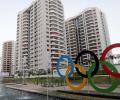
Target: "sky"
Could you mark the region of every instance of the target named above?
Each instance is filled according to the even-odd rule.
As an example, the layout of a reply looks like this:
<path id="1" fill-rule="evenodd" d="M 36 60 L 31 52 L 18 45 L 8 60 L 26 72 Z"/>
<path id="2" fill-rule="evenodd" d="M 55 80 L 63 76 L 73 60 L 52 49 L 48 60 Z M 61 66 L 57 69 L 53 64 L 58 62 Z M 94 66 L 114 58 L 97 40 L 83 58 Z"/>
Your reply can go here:
<path id="1" fill-rule="evenodd" d="M 62 0 L 63 6 L 64 4 L 64 9 L 65 19 L 66 19 L 73 16 L 77 15 L 86 8 L 89 7 L 97 7 L 103 11 L 106 15 L 107 22 L 109 30 L 110 37 L 111 41 L 111 43 L 116 43 L 120 42 L 120 0 Z M 17 16 L 18 12 L 25 8 L 29 6 L 33 0 L 0 0 L 0 33 L 0 55 L 1 57 L 2 45 L 4 41 L 6 41 L 10 40 L 14 40 L 16 39 L 17 21 Z"/>

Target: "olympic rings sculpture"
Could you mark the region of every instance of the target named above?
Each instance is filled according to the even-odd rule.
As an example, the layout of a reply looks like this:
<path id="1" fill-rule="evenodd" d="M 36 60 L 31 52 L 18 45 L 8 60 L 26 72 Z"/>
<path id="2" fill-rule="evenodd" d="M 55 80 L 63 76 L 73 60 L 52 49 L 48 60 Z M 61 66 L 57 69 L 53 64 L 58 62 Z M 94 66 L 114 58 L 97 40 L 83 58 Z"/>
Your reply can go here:
<path id="1" fill-rule="evenodd" d="M 114 48 L 119 47 L 120 47 L 120 43 L 116 43 L 111 45 L 110 45 L 104 49 L 101 55 L 100 60 L 98 58 L 92 51 L 86 50 L 81 51 L 76 58 L 75 62 L 73 62 L 71 56 L 69 55 L 61 55 L 58 60 L 57 62 L 56 69 L 58 73 L 61 78 L 66 80 L 66 82 L 71 89 L 74 90 L 80 90 L 85 87 L 85 86 L 87 83 L 87 78 L 88 80 L 88 81 L 95 90 L 99 92 L 111 92 L 116 89 L 119 84 L 118 79 L 119 81 L 120 75 L 120 73 L 118 73 L 117 69 L 110 63 L 107 61 L 105 61 L 107 52 Z M 101 65 L 103 67 L 103 71 L 109 75 L 110 75 L 111 79 L 111 83 L 112 85 L 110 87 L 106 88 L 100 88 L 96 86 L 92 80 L 92 77 L 97 74 L 99 69 L 99 65 Z M 83 54 L 87 54 L 86 53 L 91 55 L 91 57 L 92 55 L 95 61 L 95 63 L 92 63 L 90 66 L 88 71 L 86 72 L 83 67 L 84 66 L 82 66 L 78 64 L 78 60 Z M 74 70 L 75 67 L 77 73 L 82 77 L 82 82 L 78 85 L 74 85 L 70 82 L 69 78 L 71 78 L 73 74 Z M 65 60 L 66 59 L 67 59 L 69 64 L 68 66 L 67 64 L 67 69 L 65 75 L 63 75 L 61 74 L 59 69 L 61 66 L 60 62 Z"/>

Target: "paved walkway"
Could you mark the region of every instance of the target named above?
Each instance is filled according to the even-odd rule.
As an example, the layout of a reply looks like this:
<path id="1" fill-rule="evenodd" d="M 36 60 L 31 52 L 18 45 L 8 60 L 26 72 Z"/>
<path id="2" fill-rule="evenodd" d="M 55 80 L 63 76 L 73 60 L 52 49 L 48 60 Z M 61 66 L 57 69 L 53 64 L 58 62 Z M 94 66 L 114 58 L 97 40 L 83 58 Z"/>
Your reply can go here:
<path id="1" fill-rule="evenodd" d="M 75 100 L 83 100 L 83 97 L 84 98 L 88 97 L 88 96 L 75 95 L 71 94 L 66 94 L 62 93 L 64 94 L 60 93 L 62 94 L 56 92 L 56 90 L 70 90 L 67 86 L 55 87 L 43 87 L 40 85 L 36 85 L 30 84 L 26 85 L 16 84 L 7 84 L 6 87 L 7 87 L 20 90 L 24 90 L 25 91 L 37 93 L 44 94 L 46 95 L 47 93 L 51 96 L 60 96 L 66 98 L 66 97 L 69 98 L 69 96 L 74 96 L 72 97 L 76 98 Z M 90 91 L 96 91 L 90 86 L 86 86 L 83 90 L 87 90 L 88 92 L 88 88 Z M 90 99 L 84 99 L 85 100 L 101 100 L 101 98 L 95 97 L 90 97 L 88 98 L 92 98 Z M 117 92 L 116 95 L 118 93 L 119 95 L 120 91 L 120 87 L 119 87 L 113 92 Z M 102 85 L 102 89 L 103 87 L 106 88 L 106 85 Z M 111 99 L 106 99 L 102 98 L 102 100 L 109 100 Z M 77 98 L 82 98 L 82 99 L 78 99 Z M 80 91 L 82 92 L 82 90 Z M 113 98 L 112 100 L 114 100 Z"/>
<path id="2" fill-rule="evenodd" d="M 15 89 L 19 89 L 33 91 L 43 92 L 48 90 L 49 91 L 63 90 L 69 90 L 71 89 L 67 86 L 55 87 L 42 87 L 41 85 L 27 84 L 29 85 L 15 84 L 8 84 L 10 85 L 6 85 L 6 87 L 10 87 Z M 88 85 L 84 87 L 81 91 L 84 90 L 86 90 L 89 91 L 87 90 L 92 91 L 96 91 L 89 85 L 88 87 Z M 120 93 L 120 86 L 119 86 L 112 92 L 116 93 Z M 100 88 L 105 88 L 110 86 L 107 85 L 98 85 L 102 87 Z"/>

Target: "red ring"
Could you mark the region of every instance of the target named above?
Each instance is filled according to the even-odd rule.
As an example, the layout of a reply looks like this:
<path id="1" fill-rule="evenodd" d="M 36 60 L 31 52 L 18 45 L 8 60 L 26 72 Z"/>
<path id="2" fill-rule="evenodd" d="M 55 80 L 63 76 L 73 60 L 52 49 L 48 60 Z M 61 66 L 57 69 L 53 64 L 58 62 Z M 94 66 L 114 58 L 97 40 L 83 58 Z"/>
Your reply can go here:
<path id="1" fill-rule="evenodd" d="M 108 51 L 114 48 L 119 47 L 120 47 L 120 43 L 116 43 L 111 45 L 110 45 L 107 47 L 105 49 L 102 54 L 100 58 L 100 60 L 104 61 L 106 59 L 106 55 Z M 107 66 L 103 65 L 102 66 L 105 72 L 113 77 L 115 77 L 120 78 L 120 73 L 111 72 L 109 68 Z"/>

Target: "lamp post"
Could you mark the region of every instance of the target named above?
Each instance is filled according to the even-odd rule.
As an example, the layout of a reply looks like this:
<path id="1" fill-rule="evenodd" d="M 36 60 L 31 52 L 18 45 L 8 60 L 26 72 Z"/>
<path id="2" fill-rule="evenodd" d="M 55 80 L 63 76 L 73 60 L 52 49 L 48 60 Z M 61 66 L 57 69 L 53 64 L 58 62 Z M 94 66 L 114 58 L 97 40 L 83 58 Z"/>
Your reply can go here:
<path id="1" fill-rule="evenodd" d="M 48 65 L 46 70 L 47 74 L 47 100 L 48 100 L 48 86 L 49 80 L 48 82 L 49 76 L 48 78 L 49 74 L 48 76 L 48 70 L 51 63 L 50 61 L 51 59 L 51 55 L 50 51 L 51 53 L 51 48 L 49 48 L 48 57 Z"/>
<path id="2" fill-rule="evenodd" d="M 22 66 L 23 76 L 23 86 L 25 83 L 25 67 L 26 61 L 26 57 L 24 55 L 23 60 Z"/>
<path id="3" fill-rule="evenodd" d="M 50 68 L 52 69 L 52 84 L 53 82 L 53 64 L 51 64 L 51 48 L 49 48 L 48 57 L 48 61 L 49 59 L 48 64 L 47 73 L 47 75 Z M 50 71 L 50 73 L 51 73 L 51 72 Z"/>

